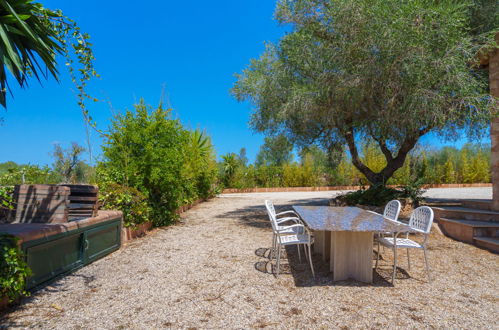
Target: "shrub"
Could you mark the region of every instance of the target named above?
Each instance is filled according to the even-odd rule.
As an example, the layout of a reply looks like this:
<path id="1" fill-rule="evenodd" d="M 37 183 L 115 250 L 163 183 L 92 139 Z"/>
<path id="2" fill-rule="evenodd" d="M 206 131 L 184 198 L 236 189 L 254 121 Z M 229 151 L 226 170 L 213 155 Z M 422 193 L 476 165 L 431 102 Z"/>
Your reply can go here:
<path id="1" fill-rule="evenodd" d="M 213 149 L 210 139 L 200 132 L 186 130 L 178 120 L 172 118 L 170 110 L 166 110 L 160 107 L 153 109 L 141 100 L 135 107 L 134 111 L 127 111 L 121 115 L 117 115 L 111 122 L 109 133 L 103 147 L 103 160 L 98 167 L 106 172 L 107 182 L 111 182 L 128 187 L 132 187 L 141 192 L 146 198 L 151 210 L 150 215 L 155 225 L 160 226 L 169 224 L 179 216 L 175 213 L 179 207 L 190 203 L 199 198 L 205 198 L 213 194 L 217 171 Z"/>
<path id="2" fill-rule="evenodd" d="M 10 211 L 14 209 L 13 193 L 14 187 L 12 186 L 0 186 L 0 222 L 1 224 L 2 220 L 7 218 Z"/>
<path id="3" fill-rule="evenodd" d="M 357 191 L 348 193 L 345 196 L 345 200 L 348 205 L 355 205 L 359 204 L 364 205 L 381 206 L 387 203 L 388 201 L 399 198 L 402 193 L 398 190 L 381 185 L 370 186 L 368 189 L 361 189 Z"/>
<path id="4" fill-rule="evenodd" d="M 392 199 L 408 199 L 412 201 L 413 206 L 417 206 L 422 199 L 422 195 L 424 191 L 421 187 L 421 183 L 418 181 L 402 187 L 399 189 L 392 188 L 381 185 L 377 185 L 371 186 L 367 189 L 361 189 L 357 191 L 348 193 L 344 195 L 337 197 L 340 200 L 344 200 L 347 205 L 356 205 L 383 206 Z"/>
<path id="5" fill-rule="evenodd" d="M 26 184 L 49 184 L 58 183 L 58 178 L 48 166 L 41 167 L 36 165 L 25 165 L 23 166 L 13 167 L 8 169 L 6 172 L 0 175 L 0 185 L 13 185 L 25 183 Z"/>
<path id="6" fill-rule="evenodd" d="M 99 202 L 101 203 L 101 208 L 109 210 L 119 210 L 123 212 L 124 224 L 125 227 L 135 227 L 140 224 L 150 221 L 150 208 L 145 197 L 141 192 L 134 188 L 128 187 L 113 183 L 108 184 L 104 184 L 100 186 Z"/>
<path id="7" fill-rule="evenodd" d="M 26 279 L 31 275 L 31 271 L 24 260 L 23 254 L 18 247 L 17 244 L 18 239 L 11 235 L 0 233 L 0 252 L 1 256 L 0 261 L 0 298 L 4 297 L 8 297 L 9 301 L 11 302 L 24 295 L 29 295 L 25 290 Z"/>

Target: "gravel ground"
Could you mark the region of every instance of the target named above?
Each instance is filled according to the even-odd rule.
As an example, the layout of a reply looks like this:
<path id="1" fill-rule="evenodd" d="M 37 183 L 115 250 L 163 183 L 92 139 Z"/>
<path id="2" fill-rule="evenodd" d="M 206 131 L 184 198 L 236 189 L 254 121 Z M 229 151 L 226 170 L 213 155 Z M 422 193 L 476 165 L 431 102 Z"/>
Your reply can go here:
<path id="1" fill-rule="evenodd" d="M 230 328 L 396 328 L 499 328 L 499 256 L 466 244 L 433 234 L 429 243 L 429 255 L 434 281 L 429 284 L 424 271 L 422 252 L 412 251 L 412 270 L 408 272 L 403 252 L 395 288 L 390 283 L 391 267 L 391 253 L 387 250 L 383 255 L 381 266 L 374 274 L 374 283 L 369 285 L 351 281 L 333 283 L 327 265 L 320 261 L 320 256 L 313 256 L 318 278 L 313 280 L 306 264 L 298 263 L 294 247 L 287 249 L 288 261 L 283 274 L 277 278 L 268 272 L 271 268 L 265 255 L 271 240 L 270 229 L 263 205 L 263 198 L 271 197 L 280 207 L 301 203 L 326 203 L 325 197 L 333 197 L 334 192 L 315 193 L 281 193 L 224 195 L 197 206 L 184 214 L 182 222 L 177 225 L 155 231 L 126 245 L 122 249 L 39 290 L 14 310 L 0 318 L 1 325 L 8 327 L 59 328 L 63 329 L 84 328 L 205 328 L 209 329 Z"/>

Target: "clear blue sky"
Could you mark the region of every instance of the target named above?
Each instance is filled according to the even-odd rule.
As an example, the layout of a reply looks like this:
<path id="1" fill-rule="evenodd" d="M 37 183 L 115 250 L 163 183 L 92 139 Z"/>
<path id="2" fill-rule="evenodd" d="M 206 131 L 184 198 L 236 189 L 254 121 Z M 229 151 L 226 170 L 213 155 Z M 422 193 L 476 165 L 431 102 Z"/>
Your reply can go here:
<path id="1" fill-rule="evenodd" d="M 264 137 L 248 130 L 249 106 L 235 101 L 228 92 L 235 80 L 233 75 L 243 69 L 252 57 L 257 57 L 264 49 L 264 41 L 277 41 L 284 31 L 273 19 L 274 1 L 266 0 L 239 1 L 229 0 L 215 1 L 174 1 L 152 0 L 148 1 L 40 0 L 47 8 L 60 8 L 68 16 L 76 20 L 82 30 L 91 34 L 96 60 L 95 65 L 101 76 L 99 80 L 92 82 L 89 90 L 99 98 L 108 98 L 115 109 L 129 108 L 142 96 L 148 103 L 157 104 L 163 85 L 177 115 L 188 127 L 205 129 L 212 136 L 218 155 L 231 151 L 238 152 L 244 145 L 248 150 L 249 158 L 253 159 Z M 42 86 L 35 80 L 31 81 L 29 88 L 24 90 L 14 89 L 14 98 L 9 98 L 7 112 L 0 108 L 0 117 L 5 118 L 0 130 L 1 151 L 0 162 L 11 160 L 21 163 L 51 163 L 50 153 L 56 141 L 66 146 L 73 141 L 85 145 L 85 130 L 65 68 L 61 66 L 61 70 L 64 74 L 62 82 L 45 81 Z M 106 128 L 111 113 L 107 104 L 90 104 L 90 110 L 100 127 Z M 99 150 L 99 140 L 94 132 L 92 139 L 95 153 Z"/>
<path id="2" fill-rule="evenodd" d="M 91 34 L 96 60 L 95 65 L 102 78 L 92 82 L 89 91 L 98 98 L 110 100 L 114 109 L 121 110 L 129 108 L 141 97 L 153 105 L 158 103 L 163 85 L 177 116 L 189 127 L 205 129 L 212 137 L 218 154 L 238 152 L 241 147 L 247 147 L 249 159 L 253 160 L 264 137 L 250 131 L 247 124 L 250 111 L 249 105 L 237 103 L 228 92 L 235 80 L 233 74 L 241 71 L 248 63 L 250 59 L 258 56 L 264 49 L 264 41 L 277 41 L 286 31 L 273 20 L 274 0 L 237 1 L 232 0 L 206 1 L 175 1 L 153 0 L 141 2 L 108 0 L 39 0 L 48 8 L 59 8 L 68 16 L 77 21 L 83 31 Z M 33 79 L 28 89 L 13 88 L 14 98 L 9 98 L 7 112 L 0 108 L 0 115 L 4 120 L 0 130 L 0 162 L 11 160 L 21 163 L 50 164 L 53 144 L 58 142 L 67 147 L 72 140 L 86 146 L 84 125 L 64 66 L 60 66 L 62 80 L 60 84 L 52 80 L 43 82 L 43 86 Z M 111 112 L 107 103 L 90 104 L 90 111 L 100 128 L 106 128 Z M 92 141 L 94 153 L 99 153 L 100 139 L 93 132 Z M 429 137 L 425 142 L 435 142 Z"/>

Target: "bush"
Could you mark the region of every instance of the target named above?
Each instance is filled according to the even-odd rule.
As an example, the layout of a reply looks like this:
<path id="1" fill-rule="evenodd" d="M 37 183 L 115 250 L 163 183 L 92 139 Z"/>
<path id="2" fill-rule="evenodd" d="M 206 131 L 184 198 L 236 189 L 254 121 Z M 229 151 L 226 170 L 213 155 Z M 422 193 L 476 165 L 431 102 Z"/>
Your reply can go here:
<path id="1" fill-rule="evenodd" d="M 10 211 L 14 209 L 13 193 L 14 187 L 12 186 L 0 186 L 0 223 L 2 223 L 2 221 L 8 217 Z"/>
<path id="2" fill-rule="evenodd" d="M 134 188 L 127 187 L 113 183 L 100 185 L 99 201 L 102 209 L 113 210 L 119 210 L 123 212 L 124 224 L 125 227 L 135 227 L 140 224 L 150 221 L 150 208 L 145 197 L 141 192 Z"/>
<path id="3" fill-rule="evenodd" d="M 391 200 L 400 198 L 401 194 L 399 190 L 391 188 L 381 185 L 370 186 L 369 189 L 363 189 L 353 192 L 348 193 L 343 197 L 348 205 L 354 205 L 361 204 L 359 205 L 381 206 L 385 204 Z"/>
<path id="4" fill-rule="evenodd" d="M 0 252 L 1 256 L 0 261 L 0 298 L 7 297 L 11 302 L 24 295 L 29 295 L 25 290 L 26 279 L 31 275 L 31 271 L 24 260 L 23 254 L 18 247 L 17 244 L 18 239 L 11 235 L 0 233 Z"/>
<path id="5" fill-rule="evenodd" d="M 371 186 L 367 189 L 361 189 L 357 191 L 348 193 L 337 197 L 338 200 L 342 200 L 348 205 L 358 205 L 379 206 L 383 206 L 391 200 L 398 199 L 409 199 L 414 206 L 417 206 L 422 199 L 422 195 L 424 192 L 419 182 L 414 182 L 399 189 L 392 188 L 381 185 L 377 185 Z"/>
<path id="6" fill-rule="evenodd" d="M 103 151 L 104 159 L 99 166 L 107 177 L 106 181 L 128 187 L 132 187 L 141 192 L 146 198 L 151 210 L 150 215 L 155 225 L 160 226 L 169 224 L 178 217 L 176 212 L 179 207 L 191 203 L 197 199 L 209 197 L 214 193 L 217 170 L 213 149 L 210 139 L 200 132 L 186 130 L 179 121 L 171 118 L 171 111 L 160 107 L 153 109 L 141 100 L 139 104 L 135 105 L 135 111 L 128 111 L 124 114 L 116 116 L 111 122 L 110 132 L 104 142 Z"/>
<path id="7" fill-rule="evenodd" d="M 0 185 L 13 185 L 25 183 L 26 184 L 52 184 L 59 183 L 57 176 L 48 166 L 41 167 L 36 165 L 24 165 L 26 166 L 21 166 L 9 168 L 6 172 L 0 175 Z"/>

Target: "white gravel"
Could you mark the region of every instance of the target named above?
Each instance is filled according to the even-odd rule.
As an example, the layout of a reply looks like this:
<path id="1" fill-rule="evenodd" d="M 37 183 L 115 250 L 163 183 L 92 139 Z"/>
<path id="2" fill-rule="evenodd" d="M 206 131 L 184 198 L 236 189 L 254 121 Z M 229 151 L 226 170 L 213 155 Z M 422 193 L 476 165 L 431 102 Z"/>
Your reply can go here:
<path id="1" fill-rule="evenodd" d="M 350 281 L 333 283 L 327 265 L 320 261 L 320 256 L 315 256 L 314 261 L 318 274 L 317 279 L 313 280 L 306 264 L 298 264 L 294 249 L 289 249 L 289 263 L 283 275 L 277 278 L 265 271 L 270 269 L 267 258 L 261 255 L 270 244 L 271 236 L 263 205 L 263 198 L 272 198 L 277 205 L 303 203 L 323 203 L 335 193 L 329 192 L 281 193 L 225 195 L 202 204 L 185 213 L 183 223 L 154 231 L 147 236 L 133 241 L 118 251 L 43 288 L 24 301 L 21 306 L 0 318 L 3 327 L 23 327 L 51 329 L 106 328 L 133 328 L 137 329 L 166 328 L 244 329 L 249 328 L 453 328 L 499 329 L 497 314 L 499 310 L 499 256 L 466 244 L 435 235 L 430 238 L 430 259 L 434 280 L 431 284 L 427 283 L 421 253 L 412 252 L 412 270 L 408 272 L 403 252 L 395 288 L 389 283 L 391 254 L 387 249 L 380 269 L 375 273 L 374 283 L 369 285 Z"/>

